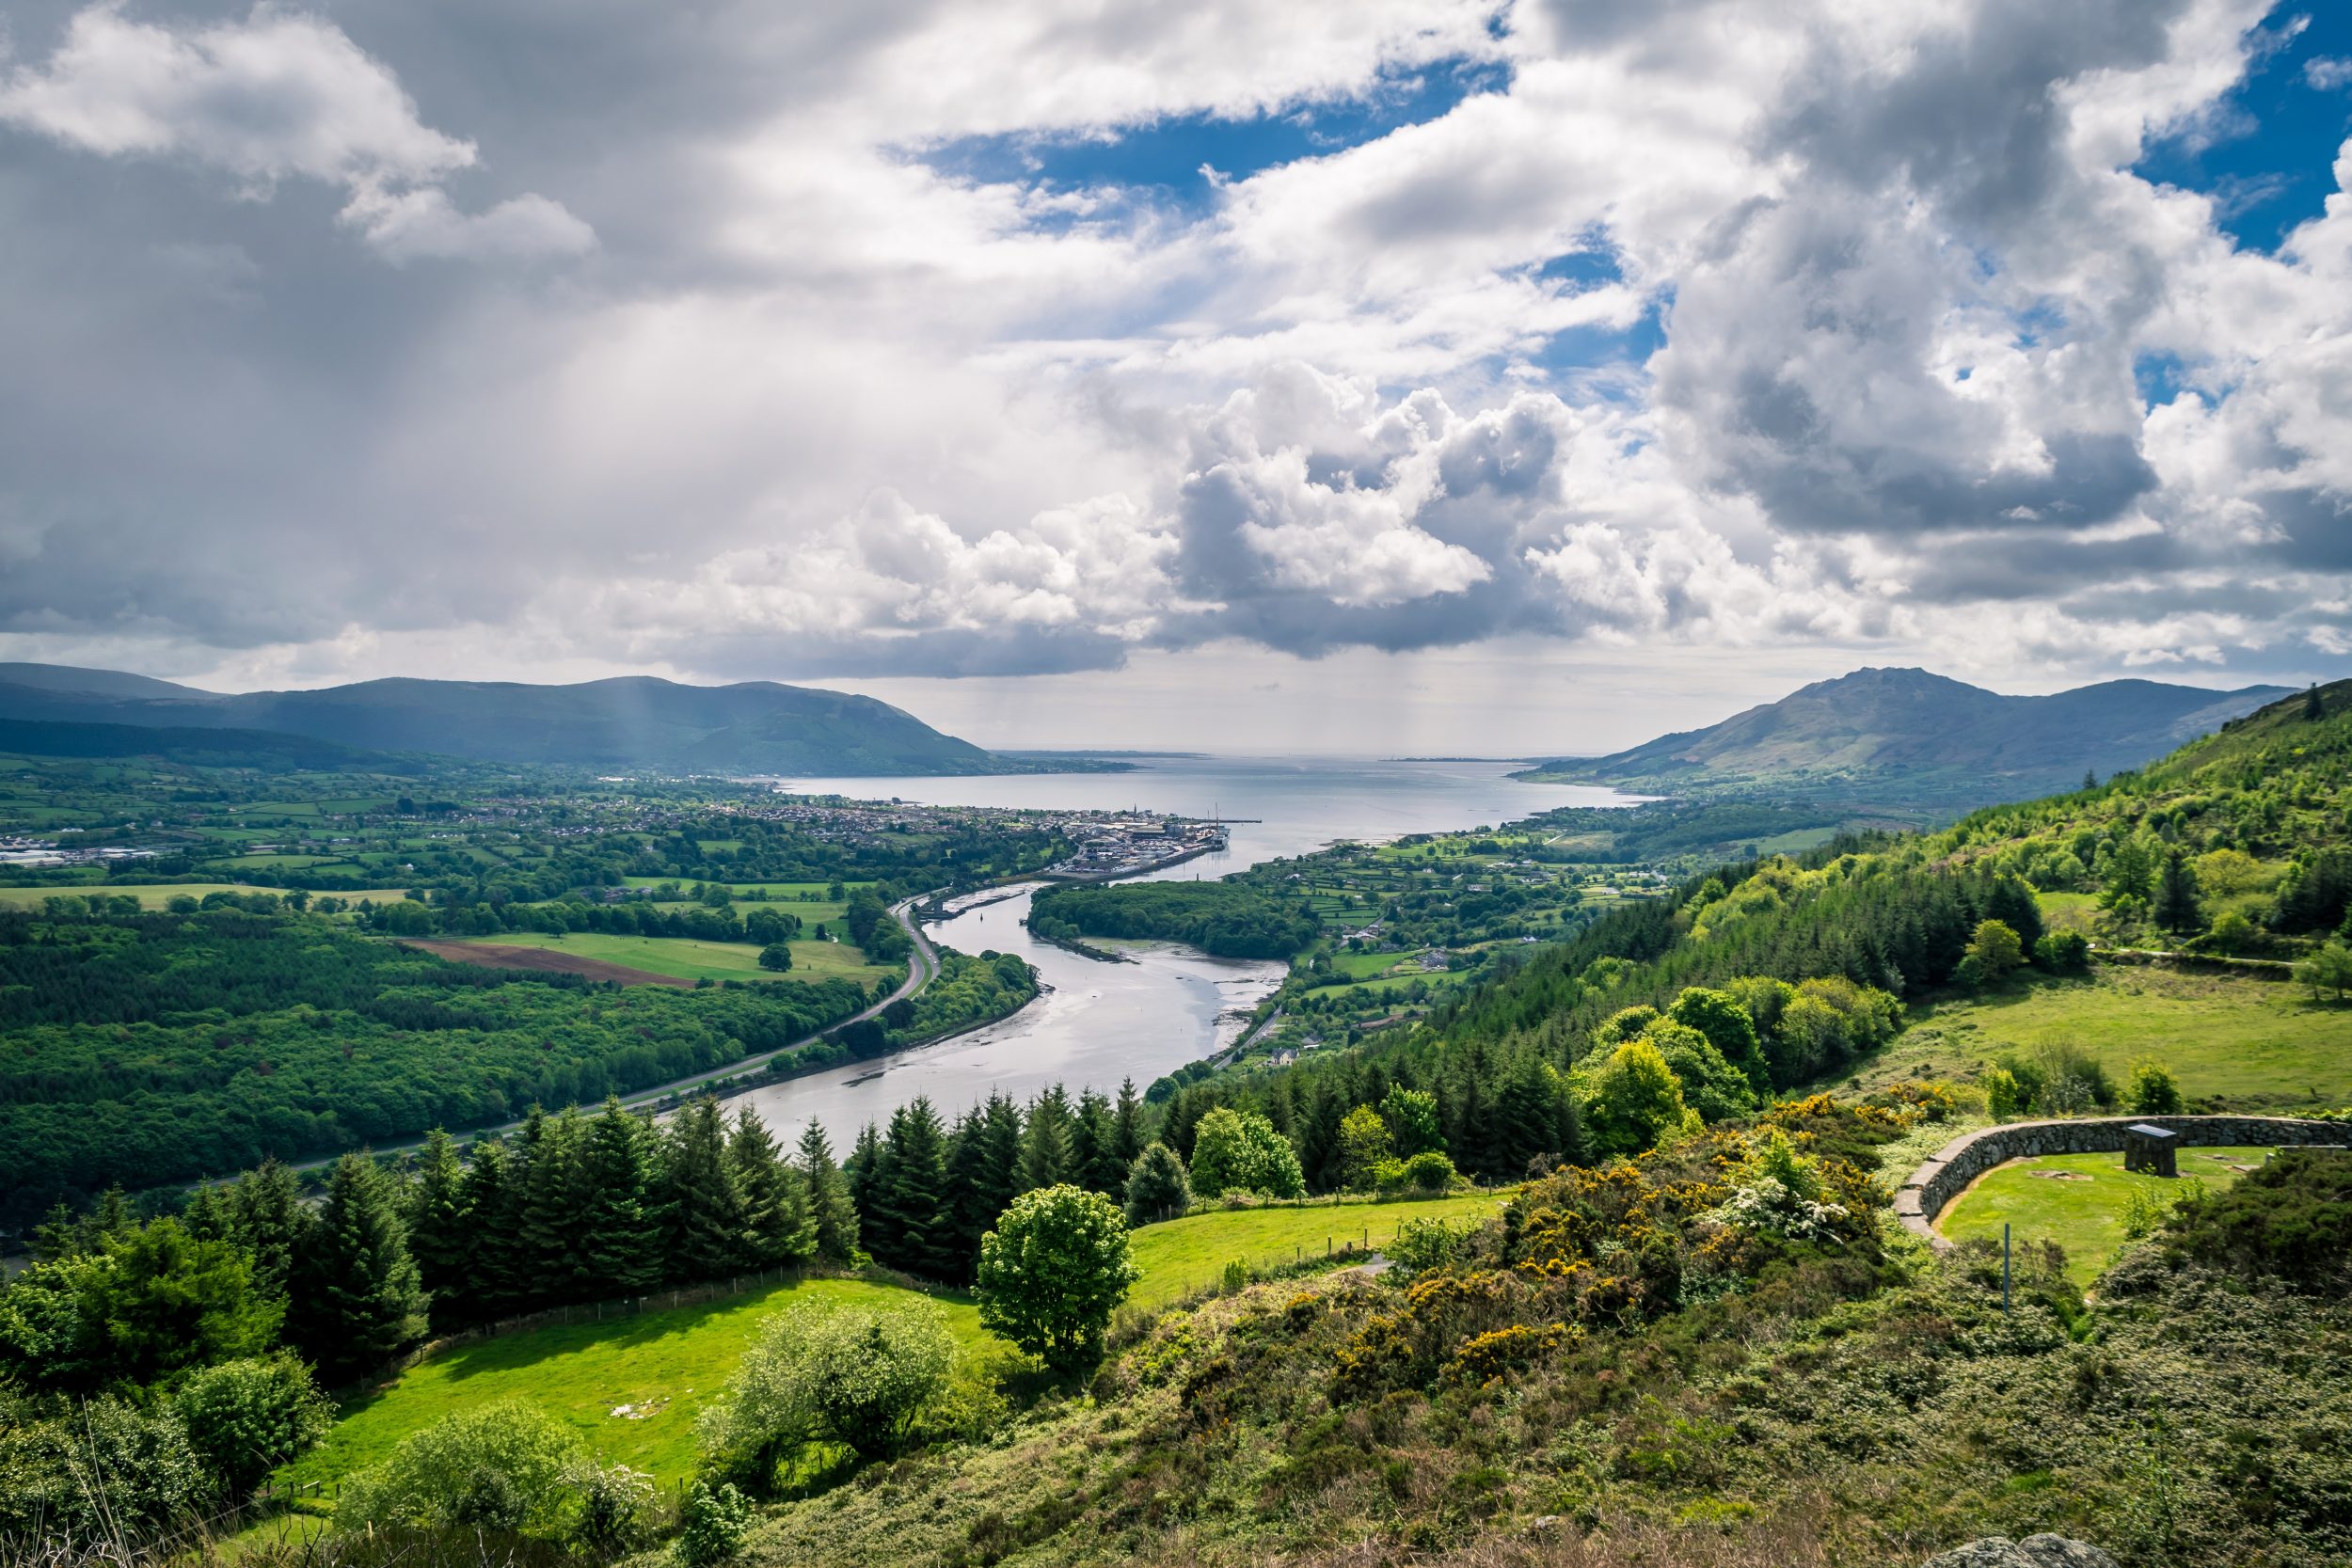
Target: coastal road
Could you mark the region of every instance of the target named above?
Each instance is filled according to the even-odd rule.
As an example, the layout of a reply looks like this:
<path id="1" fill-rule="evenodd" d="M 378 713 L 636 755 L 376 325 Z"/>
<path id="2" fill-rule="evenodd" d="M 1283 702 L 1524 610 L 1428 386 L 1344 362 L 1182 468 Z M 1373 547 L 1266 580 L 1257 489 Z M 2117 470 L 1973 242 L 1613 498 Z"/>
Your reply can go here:
<path id="1" fill-rule="evenodd" d="M 908 976 L 894 991 L 857 1013 L 828 1026 L 828 1031 L 875 1017 L 898 1001 L 915 996 L 936 976 L 939 967 L 938 954 L 913 915 L 914 907 L 932 895 L 924 895 L 895 904 L 890 911 L 912 941 Z M 744 1072 L 747 1059 L 660 1084 L 620 1097 L 623 1105 L 634 1108 L 719 1080 Z M 375 1154 L 392 1154 L 422 1148 L 424 1137 L 416 1137 L 370 1147 Z M 513 1131 L 523 1124 L 519 1119 L 493 1126 L 460 1131 L 459 1135 L 469 1137 Z M 330 1155 L 292 1164 L 294 1171 L 319 1169 L 332 1164 L 340 1155 Z M 779 1052 L 808 1043 L 819 1035 L 811 1035 L 778 1048 Z"/>

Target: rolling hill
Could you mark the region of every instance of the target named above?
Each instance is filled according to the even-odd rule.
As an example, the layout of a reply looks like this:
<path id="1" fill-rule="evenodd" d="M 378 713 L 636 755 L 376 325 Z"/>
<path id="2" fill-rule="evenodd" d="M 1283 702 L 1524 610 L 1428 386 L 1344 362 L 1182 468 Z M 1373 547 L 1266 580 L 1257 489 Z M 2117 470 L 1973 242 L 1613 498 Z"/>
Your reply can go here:
<path id="1" fill-rule="evenodd" d="M 1610 756 L 1552 760 L 1530 776 L 1680 792 L 1697 788 L 1755 786 L 1823 790 L 1860 798 L 1981 804 L 2071 788 L 2089 770 L 2104 774 L 2143 764 L 2286 694 L 2282 687 L 2254 687 L 2227 691 L 2137 680 L 2109 681 L 2047 696 L 2008 696 L 1916 669 L 1867 668 L 1801 689 L 1701 730 L 1671 734 Z"/>
<path id="2" fill-rule="evenodd" d="M 266 732 L 371 751 L 429 752 L 493 762 L 578 767 L 622 771 L 864 775 L 1000 773 L 1045 770 L 1039 762 L 1006 758 L 933 729 L 903 711 L 870 698 L 763 681 L 705 688 L 644 676 L 556 686 L 393 678 L 318 689 L 221 694 L 119 673 L 44 665 L 0 664 L 0 720 L 32 722 Z"/>

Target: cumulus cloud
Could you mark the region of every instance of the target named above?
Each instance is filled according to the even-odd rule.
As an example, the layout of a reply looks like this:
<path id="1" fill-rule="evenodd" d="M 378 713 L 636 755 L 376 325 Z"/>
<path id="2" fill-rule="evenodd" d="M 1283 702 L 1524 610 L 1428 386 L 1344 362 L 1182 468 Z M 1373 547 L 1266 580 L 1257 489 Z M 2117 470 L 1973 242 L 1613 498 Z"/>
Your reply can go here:
<path id="1" fill-rule="evenodd" d="M 530 194 L 471 216 L 458 213 L 439 182 L 479 162 L 475 145 L 428 127 L 394 75 L 326 20 L 261 4 L 243 22 L 170 25 L 132 21 L 119 1 L 81 10 L 44 66 L 20 66 L 0 84 L 0 120 L 102 156 L 179 158 L 223 171 L 247 195 L 264 198 L 280 181 L 298 178 L 342 186 L 349 197 L 342 217 L 391 259 L 495 255 L 524 257 L 578 254 L 595 243 L 590 229 L 551 199 Z"/>
<path id="2" fill-rule="evenodd" d="M 485 0 L 463 35 L 395 0 L 342 0 L 334 18 L 268 5 L 239 19 L 86 8 L 0 76 L 0 123 L 22 152 L 0 218 L 24 242 L 0 258 L 1 634 L 268 649 L 334 664 L 377 634 L 533 626 L 532 655 L 721 673 L 988 673 L 1109 668 L 1141 652 L 1247 643 L 1310 657 L 1534 638 L 1748 649 L 1837 646 L 1983 669 L 1994 643 L 2015 668 L 2294 670 L 2352 643 L 2352 144 L 2296 149 L 2337 190 L 2269 251 L 2233 237 L 2230 191 L 2161 185 L 2137 171 L 2157 141 L 2201 146 L 2245 131 L 2235 87 L 2299 38 L 2263 0 L 1951 0 L 1947 4 L 1385 0 L 1357 6 L 1104 8 L 1080 1 L 565 13 Z M 299 202 L 219 201 L 222 182 L 245 197 L 319 186 L 374 258 L 599 256 L 597 266 L 516 280 L 496 269 L 341 267 Z M 1203 125 L 1342 122 L 1300 154 L 1168 194 Z M 1364 130 L 1368 103 L 1459 65 L 1486 89 Z M 596 229 L 547 196 L 463 200 L 487 151 L 516 191 L 594 192 Z M 940 154 L 970 136 L 1013 137 L 1037 166 L 981 175 Z M 1083 182 L 1038 175 L 1075 137 L 1101 152 Z M 122 159 L 123 188 L 96 190 L 72 163 Z M 2294 90 L 2340 88 L 2331 55 L 2311 56 Z"/>

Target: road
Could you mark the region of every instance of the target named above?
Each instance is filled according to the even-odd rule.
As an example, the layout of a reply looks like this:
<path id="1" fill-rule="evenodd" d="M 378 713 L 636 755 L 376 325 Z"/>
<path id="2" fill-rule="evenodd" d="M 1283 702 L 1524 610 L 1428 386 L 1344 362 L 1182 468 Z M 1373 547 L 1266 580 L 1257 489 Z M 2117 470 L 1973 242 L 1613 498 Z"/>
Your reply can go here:
<path id="1" fill-rule="evenodd" d="M 878 1016 L 895 1002 L 916 995 L 938 974 L 939 957 L 912 912 L 929 894 L 893 905 L 891 911 L 912 941 L 908 976 L 898 989 L 860 1012 L 828 1026 L 828 1030 Z M 746 1061 L 738 1062 L 676 1079 L 621 1097 L 622 1104 L 634 1108 L 745 1071 Z M 422 1136 L 371 1147 L 378 1156 L 421 1148 L 425 1141 Z M 468 1137 L 512 1131 L 523 1125 L 519 1119 L 496 1126 L 467 1130 L 461 1134 Z M 333 1164 L 339 1154 L 296 1163 L 290 1167 L 296 1171 L 318 1169 Z M 777 1049 L 790 1050 L 819 1037 L 814 1034 Z"/>

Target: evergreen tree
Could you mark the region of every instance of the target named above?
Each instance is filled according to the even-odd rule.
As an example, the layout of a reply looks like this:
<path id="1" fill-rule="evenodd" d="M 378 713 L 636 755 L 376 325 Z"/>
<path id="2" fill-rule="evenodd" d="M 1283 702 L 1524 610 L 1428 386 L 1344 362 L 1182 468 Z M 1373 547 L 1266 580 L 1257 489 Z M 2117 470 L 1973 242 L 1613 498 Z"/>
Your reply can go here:
<path id="1" fill-rule="evenodd" d="M 2081 788 L 2086 793 L 2095 790 L 2098 786 L 2098 781 L 2095 770 L 2087 769 Z"/>
<path id="2" fill-rule="evenodd" d="M 474 1310 L 470 1289 L 475 1285 L 478 1239 L 466 1201 L 467 1170 L 453 1140 L 442 1128 L 430 1132 L 415 1180 L 405 1188 L 404 1208 L 410 1254 L 416 1262 L 421 1287 L 430 1294 L 433 1326 L 444 1331 L 467 1323 Z"/>
<path id="3" fill-rule="evenodd" d="M 1071 1110 L 1064 1088 L 1057 1083 L 1040 1093 L 1031 1102 L 1026 1119 L 1022 1155 L 1021 1186 L 1024 1192 L 1059 1184 L 1071 1180 L 1074 1162 Z"/>
<path id="4" fill-rule="evenodd" d="M 1307 1115 L 1300 1124 L 1298 1141 L 1302 1171 L 1311 1191 L 1323 1192 L 1336 1191 L 1344 1181 L 1342 1129 L 1347 1109 L 1343 1093 L 1329 1075 L 1317 1082 Z"/>
<path id="5" fill-rule="evenodd" d="M 2307 689 L 2303 709 L 2303 718 L 2308 721 L 2318 721 L 2325 717 L 2324 702 L 2315 682 Z"/>
<path id="6" fill-rule="evenodd" d="M 2159 927 L 2177 936 L 2191 934 L 2202 929 L 2204 921 L 2195 873 L 2182 848 L 2175 847 L 2167 853 L 2158 876 L 2153 911 L 2153 919 Z"/>
<path id="7" fill-rule="evenodd" d="M 189 1196 L 181 1212 L 181 1223 L 190 1235 L 200 1241 L 237 1243 L 235 1220 L 229 1197 L 222 1189 L 208 1185 L 197 1188 Z M 41 1255 L 42 1236 L 64 1212 L 60 1205 L 47 1224 L 36 1227 L 34 1247 L 37 1255 Z"/>
<path id="8" fill-rule="evenodd" d="M 660 1284 L 664 1274 L 662 1210 L 658 1192 L 656 1135 L 644 1121 L 612 1098 L 589 1128 L 577 1163 L 580 1193 L 580 1250 L 589 1294 L 596 1298 L 643 1294 Z"/>
<path id="9" fill-rule="evenodd" d="M 1181 1160 L 1166 1145 L 1155 1142 L 1148 1145 L 1136 1160 L 1124 1187 L 1124 1210 L 1130 1225 L 1142 1225 L 1182 1216 L 1189 1207 L 1191 1196 L 1186 1171 Z"/>
<path id="10" fill-rule="evenodd" d="M 254 1286 L 264 1295 L 282 1301 L 289 1298 L 298 1253 L 315 1220 L 302 1200 L 298 1184 L 292 1171 L 274 1158 L 240 1177 L 229 1202 L 234 1216 L 236 1240 L 254 1259 Z"/>
<path id="11" fill-rule="evenodd" d="M 858 1217 L 846 1180 L 835 1164 L 828 1137 L 819 1122 L 813 1120 L 805 1127 L 798 1143 L 799 1168 L 808 1191 L 817 1256 L 836 1263 L 849 1263 L 859 1249 Z"/>
<path id="12" fill-rule="evenodd" d="M 1115 1107 L 1111 1154 L 1122 1172 L 1132 1166 L 1147 1141 L 1143 1105 L 1131 1078 L 1122 1080 Z"/>
<path id="13" fill-rule="evenodd" d="M 742 1199 L 728 1155 L 725 1125 L 716 1098 L 703 1096 L 691 1102 L 670 1122 L 663 1148 L 663 1180 L 668 1233 L 665 1260 L 672 1280 L 697 1281 L 723 1277 L 736 1271 L 746 1259 L 747 1242 Z"/>
<path id="14" fill-rule="evenodd" d="M 460 1204 L 469 1216 L 472 1242 L 469 1280 L 459 1305 L 470 1322 L 488 1322 L 519 1308 L 530 1285 L 516 1254 L 511 1218 L 513 1212 L 514 1162 L 506 1143 L 493 1133 L 473 1143 L 460 1192 Z"/>
<path id="15" fill-rule="evenodd" d="M 803 1176 L 785 1162 L 764 1124 L 747 1104 L 739 1111 L 727 1151 L 742 1201 L 750 1263 L 756 1269 L 798 1262 L 811 1255 L 815 1246 L 815 1226 Z"/>
<path id="16" fill-rule="evenodd" d="M 884 1259 L 892 1266 L 925 1278 L 949 1280 L 960 1277 L 963 1268 L 956 1248 L 954 1217 L 946 1209 L 946 1136 L 930 1099 L 921 1097 L 894 1112 L 884 1148 L 885 1157 L 876 1180 L 875 1209 L 893 1245 L 893 1255 Z"/>
<path id="17" fill-rule="evenodd" d="M 1073 1180 L 1089 1190 L 1117 1196 L 1121 1188 L 1126 1173 L 1125 1165 L 1118 1160 L 1115 1150 L 1115 1129 L 1110 1102 L 1105 1097 L 1090 1089 L 1082 1092 L 1072 1129 L 1073 1159 Z"/>
<path id="18" fill-rule="evenodd" d="M 349 1153 L 337 1162 L 314 1227 L 310 1227 L 297 1257 L 293 1331 L 294 1341 L 330 1384 L 370 1370 L 424 1336 L 428 1305 L 388 1180 L 366 1156 Z"/>
<path id="19" fill-rule="evenodd" d="M 898 1239 L 891 1219 L 881 1212 L 882 1188 L 888 1177 L 888 1155 L 874 1123 L 868 1121 L 863 1129 L 844 1167 L 845 1182 L 851 1198 L 863 1248 L 876 1259 L 886 1261 L 898 1254 Z"/>
<path id="20" fill-rule="evenodd" d="M 948 1134 L 946 1160 L 946 1199 L 952 1222 L 954 1246 L 962 1269 L 957 1278 L 968 1282 L 977 1255 L 978 1239 L 990 1227 L 980 1212 L 985 1173 L 984 1114 L 977 1104 L 960 1116 Z"/>
<path id="21" fill-rule="evenodd" d="M 534 1302 L 547 1304 L 588 1294 L 592 1277 L 582 1251 L 580 1157 L 585 1132 L 575 1108 L 567 1106 L 558 1117 L 544 1118 L 524 1173 L 517 1252 L 531 1271 Z"/>

